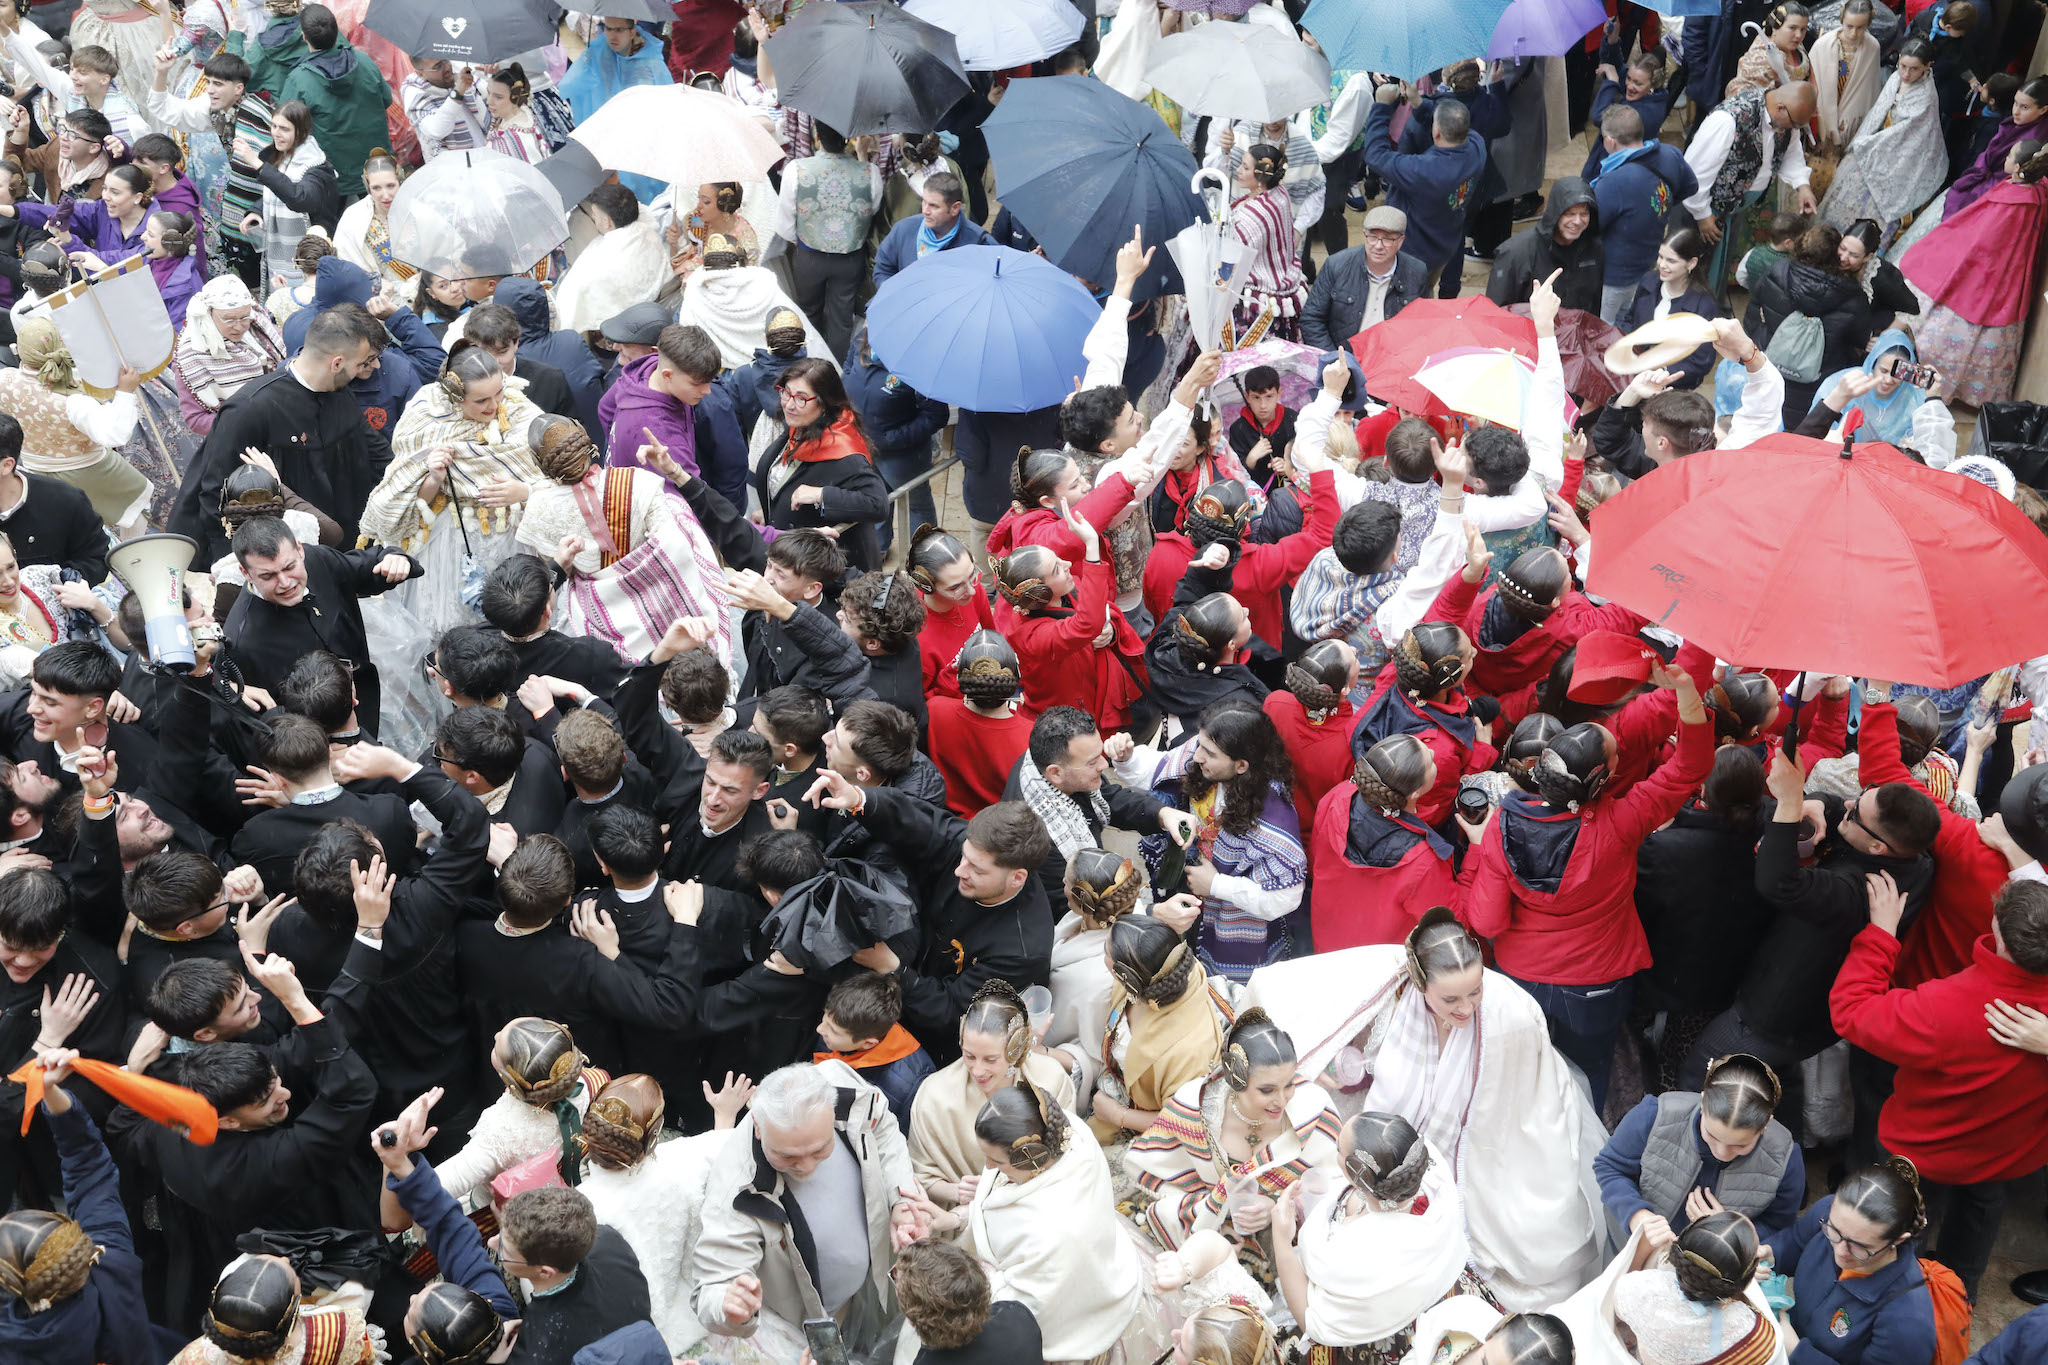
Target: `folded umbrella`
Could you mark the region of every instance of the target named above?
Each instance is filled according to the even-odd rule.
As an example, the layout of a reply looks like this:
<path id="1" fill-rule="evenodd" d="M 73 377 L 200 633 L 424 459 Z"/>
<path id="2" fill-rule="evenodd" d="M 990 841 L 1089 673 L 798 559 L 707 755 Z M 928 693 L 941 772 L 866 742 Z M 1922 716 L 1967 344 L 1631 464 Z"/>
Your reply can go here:
<path id="1" fill-rule="evenodd" d="M 966 70 L 1001 70 L 1049 58 L 1078 41 L 1086 20 L 1067 0 L 906 0 L 905 11 L 956 36 L 960 57 Z"/>
<path id="2" fill-rule="evenodd" d="M 952 33 L 919 19 L 889 0 L 843 0 L 839 3 L 809 5 L 789 20 L 766 44 L 781 103 L 808 114 L 846 135 L 929 132 L 970 89 Z"/>
<path id="3" fill-rule="evenodd" d="M 372 0 L 363 16 L 364 27 L 390 41 L 408 56 L 474 63 L 491 63 L 514 58 L 525 52 L 555 43 L 558 35 L 554 21 L 535 0 Z"/>
<path id="4" fill-rule="evenodd" d="M 1597 409 L 1626 387 L 1627 381 L 1608 367 L 1605 358 L 1608 347 L 1622 338 L 1618 329 L 1600 319 L 1595 312 L 1561 307 L 1554 324 L 1566 390 L 1587 410 Z M 1529 305 L 1521 303 L 1510 306 L 1509 311 L 1519 317 L 1530 317 Z"/>
<path id="5" fill-rule="evenodd" d="M 998 197 L 1059 267 L 1104 287 L 1113 281 L 1116 253 L 1138 227 L 1147 246 L 1161 245 L 1205 214 L 1201 199 L 1189 186 L 1197 168 L 1192 154 L 1150 106 L 1125 97 L 1092 77 L 1060 76 L 1014 82 L 993 115 L 981 125 L 995 172 Z M 1170 252 L 1161 250 L 1133 294 L 1140 299 L 1182 292 L 1183 284 Z"/>
<path id="6" fill-rule="evenodd" d="M 2026 608 L 2048 595 L 2048 541 L 2010 501 L 1974 480 L 1926 467 L 1881 443 L 1852 446 L 1777 433 L 1740 449 L 1703 451 L 1656 469 L 1602 505 L 1594 515 L 1598 545 L 1587 586 L 1719 656 L 1748 666 L 1878 678 L 1948 688 L 2048 651 L 2048 616 Z"/>
<path id="7" fill-rule="evenodd" d="M 1348 0 L 1316 0 L 1303 15 L 1302 26 L 1314 35 L 1334 67 L 1387 73 L 1411 81 L 1448 64 L 1484 53 L 1510 0 Z"/>
<path id="8" fill-rule="evenodd" d="M 1330 100 L 1330 61 L 1322 53 L 1265 25 L 1244 23 L 1211 23 L 1162 39 L 1153 50 L 1144 79 L 1190 113 L 1266 123 L 1279 120 Z"/>
<path id="9" fill-rule="evenodd" d="M 392 254 L 397 260 L 448 279 L 500 277 L 524 273 L 570 236 L 560 192 L 535 166 L 487 149 L 445 151 L 404 182 L 390 208 L 387 221 Z"/>
<path id="10" fill-rule="evenodd" d="M 572 131 L 571 140 L 583 144 L 607 170 L 644 176 L 659 182 L 695 186 L 712 182 L 760 182 L 786 154 L 755 111 L 725 94 L 685 85 L 642 85 L 618 91 Z"/>
<path id="11" fill-rule="evenodd" d="M 823 874 L 786 890 L 760 927 L 757 943 L 763 954 L 771 948 L 802 970 L 829 970 L 851 959 L 854 953 L 914 931 L 919 923 L 916 906 L 907 895 L 870 864 L 853 860 L 832 860 Z"/>
<path id="12" fill-rule="evenodd" d="M 1369 393 L 1378 400 L 1417 415 L 1447 415 L 1450 409 L 1415 377 L 1431 356 L 1461 346 L 1511 350 L 1533 361 L 1537 350 L 1534 323 L 1505 311 L 1481 295 L 1450 300 L 1420 299 L 1405 305 L 1398 314 L 1356 335 L 1350 344 L 1361 363 Z"/>
<path id="13" fill-rule="evenodd" d="M 1603 0 L 1514 0 L 1495 27 L 1485 55 L 1494 59 L 1515 59 L 1539 56 L 1559 56 L 1573 50 L 1592 30 L 1603 27 L 1607 17 Z"/>
<path id="14" fill-rule="evenodd" d="M 892 373 L 926 396 L 980 412 L 1027 412 L 1059 403 L 1085 368 L 1082 345 L 1102 310 L 1075 278 L 1045 258 L 990 244 L 932 252 L 889 279 L 875 292 L 868 314 L 870 348 Z"/>

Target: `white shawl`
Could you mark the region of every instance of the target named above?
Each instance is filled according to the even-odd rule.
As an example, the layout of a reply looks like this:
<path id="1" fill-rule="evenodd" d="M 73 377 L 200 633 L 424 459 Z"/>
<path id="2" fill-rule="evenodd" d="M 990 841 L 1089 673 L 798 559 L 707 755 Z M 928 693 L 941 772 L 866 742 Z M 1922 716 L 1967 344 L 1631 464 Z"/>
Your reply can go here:
<path id="1" fill-rule="evenodd" d="M 1845 147 L 1850 146 L 1878 93 L 1881 75 L 1879 43 L 1866 31 L 1858 48 L 1848 55 L 1848 74 L 1839 97 L 1837 93 L 1842 57 L 1841 29 L 1834 29 L 1823 35 L 1811 50 L 1811 72 L 1816 89 L 1819 123 L 1824 136 Z"/>
<path id="2" fill-rule="evenodd" d="M 1024 1302 L 1041 1324 L 1043 1358 L 1048 1361 L 1091 1360 L 1116 1345 L 1142 1306 L 1145 1275 L 1136 1244 L 1116 1212 L 1111 1176 L 1103 1153 L 1078 1117 L 1068 1114 L 1070 1148 L 1052 1167 L 1020 1185 L 998 1172 L 981 1181 L 968 1211 L 964 1246 L 990 1264 L 992 1298 Z"/>
<path id="3" fill-rule="evenodd" d="M 1947 163 L 1933 78 L 1930 74 L 1912 85 L 1904 85 L 1896 71 L 1889 77 L 1855 137 L 1853 156 L 1870 159 L 1863 178 L 1883 224 L 1896 222 L 1931 199 L 1947 179 Z"/>
<path id="4" fill-rule="evenodd" d="M 579 1188 L 588 1198 L 597 1221 L 614 1227 L 635 1253 L 649 1288 L 651 1319 L 672 1355 L 680 1355 L 704 1342 L 706 1332 L 693 1309 L 694 1285 L 687 1275 L 701 1222 L 701 1211 L 712 1162 L 735 1130 L 716 1130 L 662 1142 L 645 1160 L 627 1171 L 613 1171 L 591 1162 Z"/>
<path id="5" fill-rule="evenodd" d="M 1432 1147 L 1421 1191 L 1428 1201 L 1425 1212 L 1365 1212 L 1341 1222 L 1335 1217 L 1349 1190 L 1341 1192 L 1313 1207 L 1301 1225 L 1297 1246 L 1308 1281 L 1305 1332 L 1313 1343 L 1337 1348 L 1382 1341 L 1412 1324 L 1423 1310 L 1440 1301 L 1456 1282 L 1469 1257 L 1459 1197 L 1444 1154 Z"/>
<path id="6" fill-rule="evenodd" d="M 1548 1311 L 1562 1320 L 1571 1331 L 1575 1353 L 1575 1365 L 1640 1365 L 1636 1355 L 1623 1345 L 1615 1330 L 1615 1296 L 1617 1286 L 1635 1267 L 1644 1234 L 1638 1228 L 1621 1251 L 1594 1280 Z M 1769 1321 L 1775 1316 L 1754 1282 L 1745 1291 L 1745 1300 Z M 1780 1324 L 1778 1345 L 1772 1356 L 1772 1365 L 1783 1365 L 1786 1360 L 1785 1329 Z"/>
<path id="7" fill-rule="evenodd" d="M 1571 1067 L 1551 1044 L 1543 1014 L 1526 991 L 1498 972 L 1486 971 L 1478 1023 L 1479 1075 L 1454 1158 L 1475 1268 L 1510 1311 L 1534 1311 L 1556 1302 L 1582 1286 L 1598 1269 L 1607 1226 L 1591 1167 L 1606 1135 Z M 1393 1081 L 1398 1095 L 1406 1084 L 1386 1073 L 1398 1056 L 1382 1052 L 1399 984 L 1405 981 L 1405 951 L 1401 945 L 1372 945 L 1275 964 L 1254 972 L 1241 1007 L 1261 1006 L 1298 1042 L 1301 1075 L 1319 1078 L 1339 1049 L 1354 1042 L 1361 1046 L 1378 1088 Z M 1343 1095 L 1332 1077 L 1326 1082 L 1342 1115 L 1360 1111 L 1363 1096 Z M 1429 1114 L 1402 1115 L 1426 1130 Z"/>
<path id="8" fill-rule="evenodd" d="M 627 226 L 602 234 L 583 250 L 556 286 L 555 297 L 559 328 L 581 333 L 598 330 L 603 323 L 637 303 L 656 300 L 669 277 L 668 251 L 651 215 L 644 214 Z"/>
<path id="9" fill-rule="evenodd" d="M 1045 1045 L 1070 1061 L 1078 1061 L 1082 1069 L 1078 1090 L 1083 1097 L 1092 1097 L 1095 1077 L 1101 1070 L 1101 1046 L 1108 1020 L 1113 979 L 1103 958 L 1109 930 L 1086 928 L 1079 914 L 1069 911 L 1056 925 L 1051 953 L 1049 986 L 1053 1002 L 1053 1019 L 1044 1038 Z"/>
<path id="10" fill-rule="evenodd" d="M 816 327 L 782 290 L 772 270 L 758 265 L 715 269 L 699 268 L 685 280 L 678 322 L 703 328 L 718 345 L 723 365 L 730 370 L 753 361 L 756 350 L 766 346 L 766 324 L 772 312 L 785 307 L 804 320 L 806 354 L 813 358 L 824 358 L 838 366 Z"/>

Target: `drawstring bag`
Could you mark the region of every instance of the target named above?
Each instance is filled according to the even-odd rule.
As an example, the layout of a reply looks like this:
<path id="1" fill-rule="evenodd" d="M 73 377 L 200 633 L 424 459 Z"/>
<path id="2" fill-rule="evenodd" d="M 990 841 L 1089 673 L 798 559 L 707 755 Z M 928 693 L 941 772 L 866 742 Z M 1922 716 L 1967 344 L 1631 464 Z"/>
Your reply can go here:
<path id="1" fill-rule="evenodd" d="M 1818 319 L 1803 313 L 1795 312 L 1786 316 L 1779 324 L 1765 350 L 1766 355 L 1788 381 L 1804 383 L 1816 382 L 1820 377 L 1825 345 L 1824 327 Z"/>

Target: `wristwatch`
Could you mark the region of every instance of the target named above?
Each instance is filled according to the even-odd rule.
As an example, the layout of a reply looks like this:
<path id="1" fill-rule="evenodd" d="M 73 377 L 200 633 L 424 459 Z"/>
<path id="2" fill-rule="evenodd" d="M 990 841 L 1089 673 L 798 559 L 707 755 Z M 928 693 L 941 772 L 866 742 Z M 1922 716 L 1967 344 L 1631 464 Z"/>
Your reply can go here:
<path id="1" fill-rule="evenodd" d="M 1881 692 L 1866 683 L 1862 690 L 1862 702 L 1865 706 L 1890 703 L 1892 698 L 1888 689 Z"/>

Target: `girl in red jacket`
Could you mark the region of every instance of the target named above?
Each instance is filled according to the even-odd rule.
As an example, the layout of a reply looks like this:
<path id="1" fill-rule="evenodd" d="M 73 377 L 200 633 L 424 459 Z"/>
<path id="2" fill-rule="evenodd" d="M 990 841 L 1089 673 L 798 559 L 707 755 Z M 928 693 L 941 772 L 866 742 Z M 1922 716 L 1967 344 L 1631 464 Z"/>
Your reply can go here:
<path id="1" fill-rule="evenodd" d="M 1509 794 L 1469 862 L 1475 865 L 1467 898 L 1467 922 L 1477 933 L 1493 938 L 1498 968 L 1525 986 L 1543 1009 L 1554 1042 L 1588 1077 L 1596 1112 L 1604 1104 L 1614 1044 L 1632 1001 L 1632 976 L 1652 961 L 1634 902 L 1638 847 L 1646 836 L 1674 816 L 1711 770 L 1714 746 L 1711 720 L 1694 679 L 1683 670 L 1652 665 L 1651 683 L 1677 692 L 1680 737 L 1676 755 L 1619 798 L 1603 796 L 1618 755 L 1614 734 L 1594 722 L 1573 726 L 1553 739 L 1531 773 L 1539 796 Z"/>
<path id="2" fill-rule="evenodd" d="M 1394 647 L 1391 660 L 1381 671 L 1374 693 L 1363 708 L 1352 736 L 1353 753 L 1360 756 L 1376 742 L 1395 734 L 1414 734 L 1434 753 L 1436 773 L 1432 786 L 1421 796 L 1417 811 L 1424 823 L 1440 827 L 1450 814 L 1462 775 L 1490 770 L 1499 754 L 1487 739 L 1491 728 L 1479 725 L 1462 685 L 1477 652 L 1459 626 L 1428 620 L 1409 629 Z"/>
<path id="3" fill-rule="evenodd" d="M 961 649 L 976 630 L 994 628 L 993 614 L 969 549 L 954 537 L 926 523 L 912 537 L 906 570 L 919 591 L 927 611 L 919 638 L 924 692 L 928 696 L 960 697 L 955 661 Z"/>
<path id="4" fill-rule="evenodd" d="M 1294 770 L 1297 812 L 1304 831 L 1313 825 L 1316 809 L 1325 794 L 1346 780 L 1354 763 L 1349 743 L 1354 710 L 1348 695 L 1359 679 L 1357 651 L 1344 640 L 1323 640 L 1307 648 L 1285 671 L 1286 690 L 1269 693 L 1262 707 L 1275 724 Z"/>
<path id="5" fill-rule="evenodd" d="M 1465 893 L 1453 871 L 1451 845 L 1417 815 L 1417 803 L 1435 782 L 1439 768 L 1429 747 L 1410 733 L 1379 740 L 1357 761 L 1350 782 L 1333 788 L 1318 803 L 1311 839 L 1311 919 L 1318 953 L 1362 945 L 1402 942 L 1431 906 L 1460 907 Z M 1483 826 L 1467 826 L 1468 834 L 1483 837 Z"/>
<path id="6" fill-rule="evenodd" d="M 1482 591 L 1481 587 L 1492 564 L 1492 555 L 1476 532 L 1468 538 L 1468 565 L 1444 585 L 1425 618 L 1459 625 L 1478 649 L 1467 678 L 1473 692 L 1502 699 L 1504 716 L 1515 722 L 1526 712 L 1527 687 L 1544 679 L 1559 657 L 1583 636 L 1598 629 L 1631 634 L 1646 621 L 1619 604 L 1596 605 L 1574 588 L 1566 560 L 1554 547 L 1536 547 L 1522 553 Z"/>
<path id="7" fill-rule="evenodd" d="M 1082 562 L 1073 566 L 1043 545 L 1025 545 L 994 565 L 1001 602 L 996 609 L 997 627 L 1016 651 L 1024 676 L 1024 712 L 1034 719 L 1052 706 L 1071 705 L 1094 717 L 1104 734 L 1126 727 L 1141 687 L 1132 672 L 1143 667 L 1143 644 L 1113 604 L 1114 572 L 1102 557 L 1098 529 L 1063 502 L 1064 525 L 1083 550 Z"/>
<path id="8" fill-rule="evenodd" d="M 976 630 L 955 658 L 961 697 L 929 697 L 929 754 L 945 780 L 947 807 L 968 820 L 983 808 L 1000 802 L 1010 771 L 1028 747 L 1033 720 L 1019 711 L 1016 699 L 1022 687 L 1018 657 L 1005 639 L 993 630 Z"/>

